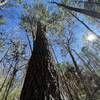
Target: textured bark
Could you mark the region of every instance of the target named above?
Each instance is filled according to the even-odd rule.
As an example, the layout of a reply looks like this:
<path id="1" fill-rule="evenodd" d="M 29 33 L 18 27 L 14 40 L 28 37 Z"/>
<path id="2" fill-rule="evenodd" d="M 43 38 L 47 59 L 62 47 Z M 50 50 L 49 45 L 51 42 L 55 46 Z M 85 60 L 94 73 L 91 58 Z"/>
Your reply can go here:
<path id="1" fill-rule="evenodd" d="M 32 55 L 29 61 L 28 68 L 24 84 L 21 95 L 20 100 L 50 100 L 49 96 L 51 95 L 54 99 L 55 100 L 60 100 L 60 96 L 57 86 L 57 76 L 55 70 L 53 68 L 52 64 L 50 60 L 51 58 L 50 59 L 50 54 L 48 44 L 48 42 L 45 35 L 45 29 L 46 28 L 42 27 L 41 23 L 38 22 L 37 26 L 36 39 L 34 42 L 34 45 Z"/>

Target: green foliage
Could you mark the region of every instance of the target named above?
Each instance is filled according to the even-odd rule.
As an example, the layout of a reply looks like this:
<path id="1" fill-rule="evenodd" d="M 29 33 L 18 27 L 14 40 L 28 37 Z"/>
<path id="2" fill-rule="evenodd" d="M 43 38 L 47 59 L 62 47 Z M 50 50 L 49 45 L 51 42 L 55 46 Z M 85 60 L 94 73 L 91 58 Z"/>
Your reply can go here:
<path id="1" fill-rule="evenodd" d="M 29 6 L 27 4 L 23 4 L 23 7 L 26 12 L 29 10 Z"/>
<path id="2" fill-rule="evenodd" d="M 32 32 L 33 30 L 35 33 L 36 27 L 37 26 L 35 26 L 37 22 L 38 21 L 42 21 L 40 22 L 44 25 L 46 25 L 47 31 L 49 31 L 54 34 L 59 34 L 64 33 L 64 29 L 66 24 L 68 20 L 67 18 L 70 18 L 71 20 L 71 17 L 69 13 L 64 9 L 60 8 L 62 9 L 55 8 L 55 12 L 53 11 L 48 10 L 48 8 L 42 3 L 38 3 L 32 6 L 28 5 L 29 4 L 26 4 L 23 6 L 25 10 L 26 14 L 27 15 L 22 16 L 22 23 L 21 25 L 26 29 L 27 29 L 28 32 Z"/>
<path id="3" fill-rule="evenodd" d="M 13 89 L 13 92 L 12 90 L 8 97 L 8 100 L 14 100 L 19 99 L 21 91 L 21 88 L 19 87 L 15 87 L 17 88 Z"/>
<path id="4" fill-rule="evenodd" d="M 0 25 L 5 24 L 5 22 L 6 22 L 4 17 L 2 16 L 0 16 Z"/>
<path id="5" fill-rule="evenodd" d="M 21 91 L 21 87 L 17 87 L 17 85 L 15 88 L 11 90 L 8 96 L 7 100 L 17 100 L 15 99 L 19 100 L 20 95 Z M 0 100 L 2 100 L 2 96 L 3 96 L 5 92 L 4 91 L 6 87 L 6 84 L 3 88 L 3 89 L 0 93 Z"/>
<path id="6" fill-rule="evenodd" d="M 17 2 L 21 4 L 23 1 L 24 0 L 17 0 Z"/>

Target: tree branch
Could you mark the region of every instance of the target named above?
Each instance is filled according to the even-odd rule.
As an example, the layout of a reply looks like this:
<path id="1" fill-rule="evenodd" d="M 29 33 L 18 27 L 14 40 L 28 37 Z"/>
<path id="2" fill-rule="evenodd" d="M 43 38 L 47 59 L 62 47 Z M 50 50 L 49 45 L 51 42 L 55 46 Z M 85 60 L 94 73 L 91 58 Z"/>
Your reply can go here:
<path id="1" fill-rule="evenodd" d="M 49 3 L 55 4 L 60 7 L 62 7 L 69 10 L 81 13 L 87 15 L 91 17 L 94 17 L 100 19 L 100 13 L 94 11 L 83 9 L 72 7 L 59 3 L 55 2 L 51 2 Z"/>

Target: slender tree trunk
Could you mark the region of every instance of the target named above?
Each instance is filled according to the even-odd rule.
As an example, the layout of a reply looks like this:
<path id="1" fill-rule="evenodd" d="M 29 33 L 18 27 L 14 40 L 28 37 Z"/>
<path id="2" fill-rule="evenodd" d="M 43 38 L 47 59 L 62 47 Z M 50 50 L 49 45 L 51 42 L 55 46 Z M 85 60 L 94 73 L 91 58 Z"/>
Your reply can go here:
<path id="1" fill-rule="evenodd" d="M 37 25 L 36 40 L 34 42 L 33 50 L 32 55 L 29 61 L 28 68 L 24 84 L 20 98 L 20 100 L 50 100 L 50 94 L 54 99 L 55 100 L 61 100 L 59 92 L 57 88 L 57 79 L 56 81 L 57 76 L 55 70 L 54 70 L 51 62 L 50 61 L 51 57 L 50 59 L 50 54 L 48 44 L 48 42 L 45 35 L 45 28 L 41 26 L 41 23 L 38 23 Z"/>
<path id="2" fill-rule="evenodd" d="M 100 19 L 100 13 L 98 12 L 93 11 L 84 9 L 77 8 L 73 7 L 67 6 L 63 4 L 55 2 L 50 2 L 53 3 L 60 7 L 64 7 L 66 9 L 77 12 L 90 16 L 96 18 Z"/>
<path id="3" fill-rule="evenodd" d="M 2 100 L 7 100 L 9 93 L 10 90 L 13 85 L 17 71 L 15 67 L 13 70 L 13 71 L 12 75 L 10 79 L 7 84 L 4 94 L 2 98 Z"/>
<path id="4" fill-rule="evenodd" d="M 86 85 L 80 70 L 78 65 L 75 59 L 69 46 L 68 45 L 66 49 L 68 50 L 68 51 L 70 55 L 74 65 L 77 73 L 79 77 L 81 82 L 83 85 L 84 89 L 86 93 L 86 97 L 87 95 L 86 100 L 93 100 L 93 98 L 90 91 L 89 90 L 87 86 L 88 85 Z M 65 45 L 65 47 L 66 47 L 66 46 Z"/>

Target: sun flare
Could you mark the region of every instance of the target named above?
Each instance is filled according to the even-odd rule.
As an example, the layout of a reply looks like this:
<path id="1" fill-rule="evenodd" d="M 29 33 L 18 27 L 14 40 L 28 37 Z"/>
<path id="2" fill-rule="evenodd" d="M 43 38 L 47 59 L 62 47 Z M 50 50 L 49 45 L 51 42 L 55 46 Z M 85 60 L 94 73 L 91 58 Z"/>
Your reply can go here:
<path id="1" fill-rule="evenodd" d="M 87 35 L 86 40 L 93 42 L 93 41 L 97 40 L 97 36 L 94 34 L 88 34 L 88 37 Z"/>

